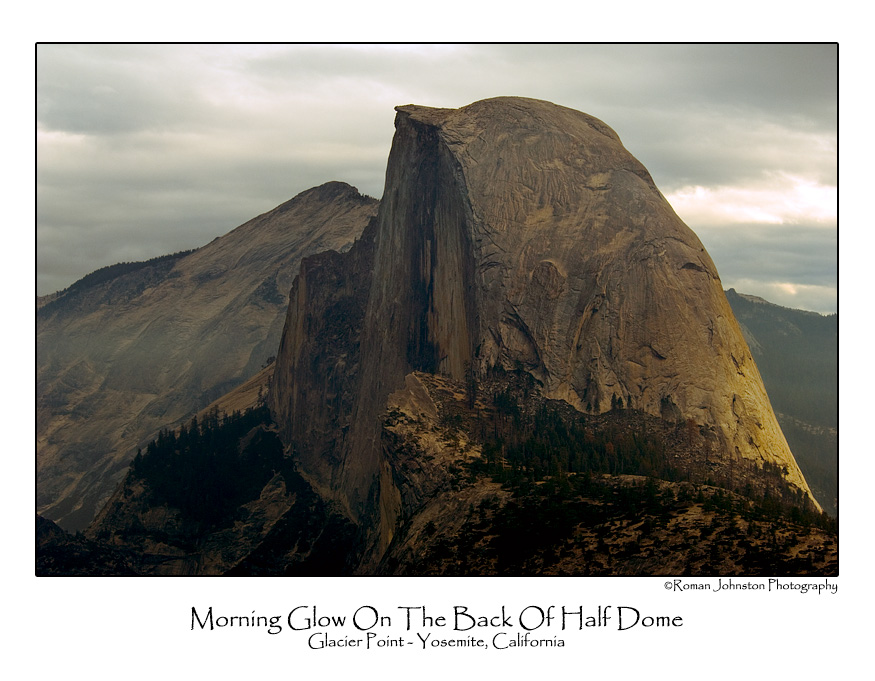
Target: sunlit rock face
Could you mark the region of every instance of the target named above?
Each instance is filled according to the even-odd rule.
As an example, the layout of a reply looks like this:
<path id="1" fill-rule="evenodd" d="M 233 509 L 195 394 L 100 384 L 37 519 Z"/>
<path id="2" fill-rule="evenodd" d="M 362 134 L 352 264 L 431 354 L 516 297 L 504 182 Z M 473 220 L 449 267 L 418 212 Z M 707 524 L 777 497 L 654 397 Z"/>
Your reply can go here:
<path id="1" fill-rule="evenodd" d="M 343 183 L 332 182 L 305 192 L 184 257 L 166 260 L 120 275 L 81 290 L 68 289 L 42 305 L 37 314 L 37 431 L 38 511 L 69 529 L 84 528 L 116 487 L 133 455 L 163 428 L 175 425 L 255 374 L 277 350 L 288 305 L 288 293 L 302 257 L 329 249 L 347 250 L 375 214 L 378 202 Z"/>
<path id="2" fill-rule="evenodd" d="M 340 424 L 336 441 L 316 455 L 302 452 L 302 465 L 319 489 L 326 489 L 351 517 L 369 528 L 369 550 L 377 557 L 388 546 L 399 518 L 400 495 L 381 449 L 379 416 L 411 370 L 444 374 L 456 380 L 487 377 L 493 368 L 524 369 L 539 381 L 544 396 L 565 400 L 583 412 L 600 413 L 615 408 L 631 408 L 694 425 L 722 456 L 783 469 L 786 481 L 811 495 L 777 424 L 756 367 L 724 295 L 716 268 L 697 237 L 676 215 L 644 168 L 623 146 L 613 129 L 591 116 L 546 102 L 520 98 L 495 98 L 457 109 L 397 106 L 396 129 L 371 251 L 363 248 L 358 260 L 322 273 L 363 304 L 360 333 L 336 356 L 330 376 L 292 372 L 292 367 L 319 361 L 320 344 L 307 340 L 304 327 L 319 310 L 318 276 L 303 275 L 294 294 L 276 372 L 272 408 L 281 414 L 302 390 L 315 412 L 301 427 L 284 425 L 288 439 L 306 446 L 308 436 L 300 429 Z M 345 278 L 358 268 L 364 272 L 371 257 L 373 270 L 355 283 Z M 347 380 L 340 377 L 340 362 L 356 367 Z"/>
<path id="3" fill-rule="evenodd" d="M 459 203 L 455 211 L 435 209 L 432 229 L 462 235 L 454 238 L 471 252 L 455 251 L 446 238 L 437 240 L 430 273 L 423 270 L 431 295 L 424 336 L 434 347 L 439 369 L 461 378 L 461 368 L 468 362 L 481 374 L 497 364 L 509 369 L 519 362 L 541 382 L 547 396 L 566 400 L 583 411 L 602 412 L 620 404 L 654 414 L 686 419 L 711 428 L 720 442 L 741 457 L 786 466 L 788 480 L 807 489 L 774 418 L 759 375 L 722 290 L 716 268 L 695 234 L 679 219 L 654 184 L 647 170 L 625 150 L 615 132 L 602 122 L 584 114 L 546 102 L 512 97 L 482 101 L 456 111 L 399 106 L 398 138 L 407 127 L 435 137 L 439 165 L 452 170 L 452 182 L 441 185 L 440 203 Z M 459 273 L 454 279 L 441 272 L 442 265 Z"/>

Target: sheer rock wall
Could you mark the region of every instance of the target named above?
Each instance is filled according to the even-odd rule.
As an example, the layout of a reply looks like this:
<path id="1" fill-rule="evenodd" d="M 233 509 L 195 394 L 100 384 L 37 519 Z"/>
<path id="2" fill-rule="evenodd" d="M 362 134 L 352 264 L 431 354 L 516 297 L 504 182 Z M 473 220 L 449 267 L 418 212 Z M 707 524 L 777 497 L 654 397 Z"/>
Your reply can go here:
<path id="1" fill-rule="evenodd" d="M 325 361 L 318 353 L 334 351 L 308 337 L 305 328 L 320 311 L 320 293 L 308 272 L 301 275 L 288 318 L 270 405 L 278 414 L 289 412 L 288 403 L 304 398 L 309 406 L 285 426 L 288 439 L 307 448 L 306 430 L 320 423 L 340 424 L 342 435 L 329 445 L 301 453 L 302 466 L 312 483 L 332 496 L 361 527 L 372 563 L 385 553 L 401 518 L 401 496 L 380 444 L 381 418 L 389 395 L 403 387 L 405 376 L 414 371 L 445 374 L 456 380 L 477 380 L 496 367 L 526 370 L 539 381 L 544 396 L 564 400 L 583 412 L 598 413 L 627 406 L 672 420 L 687 420 L 703 428 L 721 449 L 739 458 L 784 468 L 786 481 L 812 496 L 778 425 L 755 364 L 725 297 L 716 268 L 695 234 L 681 221 L 658 190 L 646 169 L 624 148 L 614 130 L 591 116 L 543 101 L 500 97 L 453 110 L 410 105 L 397 107 L 396 132 L 388 163 L 385 190 L 374 226 L 372 275 L 363 275 L 367 258 L 337 266 L 352 278 L 340 284 L 362 304 L 361 334 L 346 361 L 357 367 L 339 387 L 321 373 L 293 372 L 292 368 Z"/>

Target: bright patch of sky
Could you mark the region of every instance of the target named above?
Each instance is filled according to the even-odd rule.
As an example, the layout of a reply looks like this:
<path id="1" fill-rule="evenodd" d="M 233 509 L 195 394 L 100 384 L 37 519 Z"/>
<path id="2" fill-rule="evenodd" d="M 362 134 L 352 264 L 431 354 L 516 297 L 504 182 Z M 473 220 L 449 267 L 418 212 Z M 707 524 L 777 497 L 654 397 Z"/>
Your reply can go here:
<path id="1" fill-rule="evenodd" d="M 683 187 L 666 196 L 679 216 L 689 225 L 708 226 L 724 225 L 728 227 L 735 223 L 790 224 L 818 224 L 831 229 L 836 229 L 838 200 L 837 186 L 824 186 L 812 179 L 780 173 L 776 177 L 764 179 L 760 184 L 704 187 L 700 185 Z"/>

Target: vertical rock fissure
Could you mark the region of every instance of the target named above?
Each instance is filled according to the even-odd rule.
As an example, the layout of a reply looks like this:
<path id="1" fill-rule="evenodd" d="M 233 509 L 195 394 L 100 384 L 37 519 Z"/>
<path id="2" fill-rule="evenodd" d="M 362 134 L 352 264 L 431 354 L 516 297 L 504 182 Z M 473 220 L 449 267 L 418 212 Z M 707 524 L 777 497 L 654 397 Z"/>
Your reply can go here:
<path id="1" fill-rule="evenodd" d="M 438 129 L 428 126 L 417 126 L 421 159 L 411 183 L 414 199 L 409 220 L 396 216 L 409 225 L 411 276 L 409 284 L 412 292 L 411 317 L 406 346 L 407 369 L 446 374 L 460 381 L 473 361 L 473 349 L 476 330 L 476 305 L 473 280 L 474 261 L 470 220 L 451 155 L 441 142 Z"/>

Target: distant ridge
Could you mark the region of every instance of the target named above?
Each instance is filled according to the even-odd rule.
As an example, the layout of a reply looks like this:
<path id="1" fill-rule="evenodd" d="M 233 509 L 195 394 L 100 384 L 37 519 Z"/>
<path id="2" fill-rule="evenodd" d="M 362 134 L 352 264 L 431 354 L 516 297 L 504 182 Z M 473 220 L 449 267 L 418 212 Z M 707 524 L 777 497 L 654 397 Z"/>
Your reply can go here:
<path id="1" fill-rule="evenodd" d="M 143 261 L 123 262 L 99 268 L 83 277 L 64 289 L 41 297 L 37 297 L 37 305 L 38 317 L 49 315 L 64 301 L 84 295 L 90 290 L 119 278 L 147 268 L 160 268 L 164 266 L 172 266 L 173 262 L 195 252 L 196 248 L 156 257 Z"/>
<path id="2" fill-rule="evenodd" d="M 779 305 L 758 296 L 738 292 L 733 288 L 727 289 L 727 295 L 733 295 L 752 303 L 763 305 L 767 305 L 804 314 L 823 316 L 833 316 L 837 313 L 830 313 L 826 314 L 810 310 L 806 310 Z"/>
<path id="3" fill-rule="evenodd" d="M 725 293 L 758 365 L 782 430 L 814 493 L 825 510 L 835 517 L 838 509 L 838 313 L 826 314 L 784 307 L 754 296 L 739 293 L 731 288 Z"/>
<path id="4" fill-rule="evenodd" d="M 142 261 L 136 261 L 122 262 L 99 268 L 81 278 L 66 288 L 42 298 L 52 298 L 51 303 L 67 295 L 77 294 L 126 274 L 129 274 L 143 268 L 163 263 L 168 263 L 193 253 L 197 249 L 189 249 L 170 254 L 155 257 Z"/>

